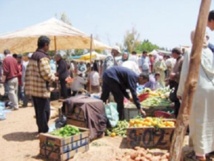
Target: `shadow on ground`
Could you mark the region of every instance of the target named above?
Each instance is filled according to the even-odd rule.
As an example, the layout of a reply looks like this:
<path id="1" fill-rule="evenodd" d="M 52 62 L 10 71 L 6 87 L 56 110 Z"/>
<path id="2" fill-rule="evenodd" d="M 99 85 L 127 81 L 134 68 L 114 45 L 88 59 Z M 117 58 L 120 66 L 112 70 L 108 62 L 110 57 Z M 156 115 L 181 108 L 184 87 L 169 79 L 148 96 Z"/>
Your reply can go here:
<path id="1" fill-rule="evenodd" d="M 38 139 L 37 138 L 36 136 L 39 134 L 36 132 L 15 132 L 13 133 L 7 134 L 3 136 L 4 139 L 8 141 L 13 141 L 22 142 L 32 140 Z"/>

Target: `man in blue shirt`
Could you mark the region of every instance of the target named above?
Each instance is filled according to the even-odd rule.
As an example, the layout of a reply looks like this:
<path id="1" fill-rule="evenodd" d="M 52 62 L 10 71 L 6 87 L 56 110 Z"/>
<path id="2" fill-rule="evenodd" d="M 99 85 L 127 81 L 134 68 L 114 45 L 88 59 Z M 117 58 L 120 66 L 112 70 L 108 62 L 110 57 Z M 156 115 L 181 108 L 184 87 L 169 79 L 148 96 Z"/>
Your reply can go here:
<path id="1" fill-rule="evenodd" d="M 134 72 L 127 68 L 126 68 L 119 66 L 115 66 L 106 70 L 103 75 L 103 82 L 101 100 L 102 98 L 103 102 L 106 102 L 109 97 L 110 91 L 113 95 L 116 103 L 117 103 L 117 107 L 119 115 L 119 119 L 122 120 L 124 120 L 124 104 L 123 102 L 125 97 L 131 101 L 133 100 L 133 101 L 141 114 L 145 115 L 145 111 L 142 110 L 136 91 L 137 87 L 137 83 L 140 83 L 138 84 L 142 85 L 144 84 L 146 80 L 140 75 L 135 74 Z M 128 89 L 131 91 L 132 97 L 131 99 L 130 97 L 126 90 Z"/>

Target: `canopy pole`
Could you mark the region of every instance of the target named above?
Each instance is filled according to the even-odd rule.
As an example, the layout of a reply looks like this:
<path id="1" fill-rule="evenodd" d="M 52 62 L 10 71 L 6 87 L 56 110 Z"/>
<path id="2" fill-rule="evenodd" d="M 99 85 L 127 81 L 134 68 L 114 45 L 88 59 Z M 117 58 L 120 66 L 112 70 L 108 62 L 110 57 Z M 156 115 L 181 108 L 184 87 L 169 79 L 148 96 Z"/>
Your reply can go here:
<path id="1" fill-rule="evenodd" d="M 185 135 L 189 119 L 189 115 L 192 107 L 192 102 L 195 91 L 197 86 L 198 80 L 199 70 L 201 59 L 201 54 L 203 46 L 204 37 L 207 23 L 211 0 L 201 0 L 201 4 L 198 19 L 192 48 L 191 52 L 191 56 L 189 69 L 188 76 L 186 81 L 183 95 L 182 100 L 182 102 L 177 120 L 173 138 L 171 145 L 170 152 L 170 161 L 180 161 L 181 159 L 182 148 Z"/>
<path id="2" fill-rule="evenodd" d="M 57 54 L 57 47 L 56 36 L 54 36 L 54 46 L 55 54 Z"/>
<path id="3" fill-rule="evenodd" d="M 93 45 L 92 47 L 93 43 L 93 36 L 91 33 L 90 39 L 91 37 L 90 46 L 90 62 L 89 75 L 91 73 L 91 69 L 92 57 L 92 51 Z M 89 91 L 91 94 L 91 83 L 89 78 Z"/>

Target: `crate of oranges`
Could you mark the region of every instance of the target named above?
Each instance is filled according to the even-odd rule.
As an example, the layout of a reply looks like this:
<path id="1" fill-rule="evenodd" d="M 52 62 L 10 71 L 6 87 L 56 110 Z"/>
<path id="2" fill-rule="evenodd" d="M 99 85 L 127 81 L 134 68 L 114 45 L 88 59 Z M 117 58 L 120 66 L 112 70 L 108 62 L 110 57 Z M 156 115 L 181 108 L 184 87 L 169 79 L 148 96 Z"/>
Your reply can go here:
<path id="1" fill-rule="evenodd" d="M 146 148 L 154 148 L 169 149 L 175 127 L 175 120 L 171 119 L 154 118 L 150 117 L 145 117 L 147 118 L 139 118 L 131 119 L 129 122 L 129 126 L 127 129 L 127 142 L 129 147 L 132 148 L 136 146 L 140 146 Z"/>

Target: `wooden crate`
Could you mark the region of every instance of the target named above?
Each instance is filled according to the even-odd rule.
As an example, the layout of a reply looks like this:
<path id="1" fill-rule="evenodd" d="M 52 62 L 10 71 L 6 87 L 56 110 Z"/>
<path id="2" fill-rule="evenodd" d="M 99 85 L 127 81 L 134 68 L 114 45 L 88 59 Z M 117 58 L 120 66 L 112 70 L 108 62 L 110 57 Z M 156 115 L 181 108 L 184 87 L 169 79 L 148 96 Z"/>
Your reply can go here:
<path id="1" fill-rule="evenodd" d="M 84 128 L 87 128 L 87 123 L 88 122 L 74 119 L 68 117 L 67 120 L 67 124 L 76 126 Z"/>
<path id="2" fill-rule="evenodd" d="M 147 127 L 149 128 L 143 127 L 141 128 L 127 128 L 127 144 L 129 148 L 133 148 L 136 146 L 138 146 L 146 148 L 152 148 L 169 149 L 170 147 L 170 146 L 175 128 L 158 128 L 160 129 L 153 128 Z"/>
<path id="3" fill-rule="evenodd" d="M 81 133 L 76 135 L 64 138 L 52 135 L 48 133 L 44 134 L 40 134 L 40 154 L 46 158 L 52 161 L 63 161 L 67 160 L 71 158 L 78 152 L 84 152 L 88 150 L 89 148 L 89 130 L 84 128 L 80 128 Z"/>

